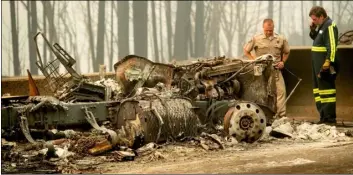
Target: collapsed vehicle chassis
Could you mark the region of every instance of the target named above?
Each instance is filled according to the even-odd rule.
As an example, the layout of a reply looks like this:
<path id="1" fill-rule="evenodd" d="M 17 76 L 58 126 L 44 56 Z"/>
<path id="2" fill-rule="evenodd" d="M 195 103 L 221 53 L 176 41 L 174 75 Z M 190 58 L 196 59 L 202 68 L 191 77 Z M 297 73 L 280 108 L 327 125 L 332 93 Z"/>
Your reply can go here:
<path id="1" fill-rule="evenodd" d="M 135 137 L 142 133 L 147 136 L 151 133 L 157 133 L 150 137 L 146 137 L 146 141 L 158 141 L 168 138 L 167 132 L 171 129 L 171 125 L 180 127 L 173 132 L 169 132 L 170 135 L 175 136 L 180 133 L 195 134 L 195 130 L 186 133 L 187 127 L 196 128 L 199 124 L 211 126 L 218 124 L 224 124 L 224 133 L 236 137 L 239 141 L 254 142 L 262 136 L 266 125 L 270 124 L 276 111 L 275 71 L 273 65 L 274 58 L 270 55 L 265 55 L 251 61 L 221 57 L 199 60 L 193 63 L 174 65 L 155 63 L 145 58 L 134 55 L 129 55 L 114 65 L 116 73 L 116 80 L 121 87 L 122 91 L 118 93 L 112 93 L 110 87 L 95 85 L 86 78 L 78 74 L 72 67 L 75 62 L 73 58 L 56 43 L 52 47 L 43 35 L 41 34 L 57 59 L 45 66 L 41 61 L 39 49 L 37 49 L 39 60 L 37 65 L 46 77 L 48 86 L 53 90 L 54 97 L 37 96 L 7 97 L 2 97 L 2 133 L 10 138 L 15 128 L 20 128 L 26 139 L 32 143 L 36 142 L 32 137 L 30 128 L 41 129 L 45 130 L 63 127 L 70 127 L 78 125 L 89 124 L 96 129 L 109 134 L 109 140 L 112 145 L 123 144 L 119 130 L 127 128 L 131 122 L 138 122 L 141 129 L 140 133 L 129 134 Z M 54 61 L 61 63 L 71 76 L 68 81 L 56 86 L 55 82 L 63 79 L 64 75 L 58 73 L 58 65 Z M 174 105 L 181 112 L 177 115 L 184 115 L 181 122 L 192 124 L 187 126 L 176 122 L 177 114 L 168 112 Z M 109 121 L 113 124 L 113 128 L 99 127 L 105 121 Z M 161 97 L 160 92 L 169 92 L 175 95 L 165 97 Z M 145 91 L 151 96 L 143 98 L 141 91 Z M 48 65 L 56 65 L 56 69 L 49 69 Z M 150 122 L 151 118 L 147 119 L 152 114 L 154 122 Z M 90 94 L 98 94 L 92 99 Z M 62 90 L 58 86 L 67 88 Z M 165 101 L 171 102 L 168 106 Z M 174 92 L 170 92 L 174 89 L 178 89 Z M 132 146 L 131 142 L 126 146 Z M 133 72 L 129 76 L 128 72 Z M 137 72 L 138 76 L 133 76 Z"/>

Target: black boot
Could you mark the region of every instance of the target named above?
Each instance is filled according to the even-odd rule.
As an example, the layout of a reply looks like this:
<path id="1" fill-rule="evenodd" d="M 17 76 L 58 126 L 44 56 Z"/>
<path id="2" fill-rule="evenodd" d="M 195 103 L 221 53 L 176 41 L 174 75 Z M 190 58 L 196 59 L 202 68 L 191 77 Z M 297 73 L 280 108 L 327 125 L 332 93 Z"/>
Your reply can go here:
<path id="1" fill-rule="evenodd" d="M 324 122 L 326 123 L 325 124 L 332 126 L 336 126 L 337 123 L 336 120 L 328 120 Z"/>
<path id="2" fill-rule="evenodd" d="M 317 122 L 314 122 L 314 124 L 325 124 L 327 122 L 323 120 L 321 120 Z"/>
<path id="3" fill-rule="evenodd" d="M 336 119 L 336 117 L 329 116 L 323 120 L 326 121 L 324 123 L 328 125 L 335 126 L 337 124 Z"/>

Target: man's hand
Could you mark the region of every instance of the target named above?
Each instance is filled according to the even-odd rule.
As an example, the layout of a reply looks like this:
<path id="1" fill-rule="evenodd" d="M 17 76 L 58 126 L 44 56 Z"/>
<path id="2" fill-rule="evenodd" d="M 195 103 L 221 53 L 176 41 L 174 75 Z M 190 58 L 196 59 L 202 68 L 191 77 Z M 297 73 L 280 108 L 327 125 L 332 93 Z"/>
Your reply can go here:
<path id="1" fill-rule="evenodd" d="M 310 30 L 313 31 L 315 31 L 316 27 L 316 25 L 312 22 L 310 26 Z"/>
<path id="2" fill-rule="evenodd" d="M 244 55 L 251 60 L 255 60 L 255 59 L 251 54 L 251 53 L 244 48 L 243 51 L 244 51 Z"/>
<path id="3" fill-rule="evenodd" d="M 284 68 L 284 63 L 285 62 L 282 61 L 278 62 L 275 66 L 275 68 L 282 69 Z"/>
<path id="4" fill-rule="evenodd" d="M 328 70 L 330 67 L 330 60 L 328 59 L 326 59 L 322 67 L 323 70 Z"/>

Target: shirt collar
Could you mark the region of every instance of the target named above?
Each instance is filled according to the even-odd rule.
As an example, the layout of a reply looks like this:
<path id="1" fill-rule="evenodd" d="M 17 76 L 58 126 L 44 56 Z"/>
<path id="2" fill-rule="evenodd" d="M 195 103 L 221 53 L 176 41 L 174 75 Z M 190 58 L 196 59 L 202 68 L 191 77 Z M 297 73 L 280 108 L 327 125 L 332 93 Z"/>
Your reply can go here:
<path id="1" fill-rule="evenodd" d="M 273 38 L 277 38 L 278 36 L 277 32 L 276 34 L 275 32 L 273 35 Z M 263 32 L 262 34 L 262 38 L 265 39 L 266 37 L 266 36 Z"/>

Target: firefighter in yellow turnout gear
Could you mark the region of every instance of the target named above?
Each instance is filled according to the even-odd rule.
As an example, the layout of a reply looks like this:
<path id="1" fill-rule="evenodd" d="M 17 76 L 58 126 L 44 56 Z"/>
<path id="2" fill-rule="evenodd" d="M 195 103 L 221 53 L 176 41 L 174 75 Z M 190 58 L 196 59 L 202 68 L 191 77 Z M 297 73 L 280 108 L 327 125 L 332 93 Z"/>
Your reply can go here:
<path id="1" fill-rule="evenodd" d="M 318 110 L 320 114 L 320 119 L 319 123 L 332 124 L 336 124 L 336 94 L 335 81 L 338 69 L 338 60 L 336 56 L 338 37 L 338 31 L 337 27 L 333 21 L 328 17 L 326 12 L 324 8 L 318 6 L 314 6 L 310 11 L 309 15 L 312 19 L 312 23 L 310 27 L 310 36 L 313 40 L 312 53 L 313 91 L 316 105 Z"/>

